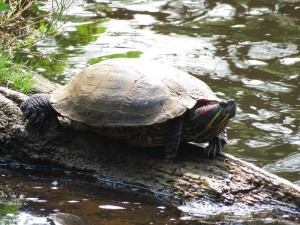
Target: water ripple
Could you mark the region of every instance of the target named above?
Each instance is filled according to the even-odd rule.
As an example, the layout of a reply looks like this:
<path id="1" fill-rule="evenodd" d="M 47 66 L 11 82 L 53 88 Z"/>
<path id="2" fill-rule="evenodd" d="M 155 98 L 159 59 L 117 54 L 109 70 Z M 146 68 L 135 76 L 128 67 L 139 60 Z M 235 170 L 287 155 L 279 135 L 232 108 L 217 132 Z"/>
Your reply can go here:
<path id="1" fill-rule="evenodd" d="M 253 125 L 253 126 L 261 130 L 278 133 L 289 134 L 293 133 L 293 130 L 290 129 L 282 125 L 283 124 L 275 123 L 276 124 L 266 123 L 255 122 L 251 124 Z"/>

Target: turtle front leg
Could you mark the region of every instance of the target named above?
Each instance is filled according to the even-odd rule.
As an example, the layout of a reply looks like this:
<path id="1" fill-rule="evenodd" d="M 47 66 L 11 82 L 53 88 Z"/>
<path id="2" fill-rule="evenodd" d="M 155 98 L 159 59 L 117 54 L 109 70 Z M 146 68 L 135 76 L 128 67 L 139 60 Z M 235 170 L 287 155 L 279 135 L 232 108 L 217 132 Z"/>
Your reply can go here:
<path id="1" fill-rule="evenodd" d="M 164 151 L 165 153 L 166 159 L 165 157 L 165 162 L 173 162 L 176 156 L 177 156 L 178 148 L 180 142 L 182 131 L 183 122 L 181 118 L 177 119 L 175 119 L 171 121 L 170 121 L 168 133 L 167 140 Z"/>
<path id="2" fill-rule="evenodd" d="M 24 120 L 27 120 L 27 127 L 29 127 L 36 123 L 40 125 L 40 131 L 42 131 L 44 127 L 46 121 L 55 117 L 58 121 L 57 116 L 59 115 L 54 109 L 51 105 L 49 99 L 50 98 L 49 94 L 35 94 L 31 96 L 26 100 L 21 103 L 20 108 L 23 114 Z"/>
<path id="3" fill-rule="evenodd" d="M 220 153 L 227 142 L 227 132 L 225 128 L 223 131 L 218 134 L 213 138 L 209 141 L 209 145 L 206 147 L 205 152 L 205 153 L 207 157 L 211 157 L 215 158 L 218 153 Z"/>

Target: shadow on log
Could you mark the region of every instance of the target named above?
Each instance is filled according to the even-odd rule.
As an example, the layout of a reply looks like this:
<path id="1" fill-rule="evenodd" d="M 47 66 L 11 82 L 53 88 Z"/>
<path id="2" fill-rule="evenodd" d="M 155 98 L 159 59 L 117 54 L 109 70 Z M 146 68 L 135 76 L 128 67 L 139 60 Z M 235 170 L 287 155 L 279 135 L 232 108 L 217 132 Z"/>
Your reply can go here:
<path id="1" fill-rule="evenodd" d="M 7 162 L 14 160 L 36 165 L 47 165 L 91 173 L 102 183 L 106 185 L 129 190 L 133 189 L 162 198 L 175 205 L 185 212 L 199 214 L 210 214 L 231 213 L 235 214 L 260 213 L 265 217 L 267 212 L 274 216 L 274 211 L 282 213 L 276 215 L 289 214 L 289 220 L 297 221 L 300 214 L 300 187 L 277 176 L 271 174 L 249 163 L 245 162 L 227 154 L 223 154 L 212 160 L 203 158 L 201 148 L 191 145 L 181 145 L 178 160 L 173 163 L 163 163 L 163 149 L 138 149 L 125 144 L 106 139 L 96 134 L 75 131 L 69 127 L 66 121 L 62 121 L 62 126 L 58 128 L 53 124 L 47 124 L 47 129 L 43 134 L 39 134 L 37 128 L 26 129 L 18 106 L 27 96 L 0 86 L 0 147 L 2 160 Z M 58 86 L 44 79 L 38 78 L 34 88 L 35 92 L 49 92 Z"/>

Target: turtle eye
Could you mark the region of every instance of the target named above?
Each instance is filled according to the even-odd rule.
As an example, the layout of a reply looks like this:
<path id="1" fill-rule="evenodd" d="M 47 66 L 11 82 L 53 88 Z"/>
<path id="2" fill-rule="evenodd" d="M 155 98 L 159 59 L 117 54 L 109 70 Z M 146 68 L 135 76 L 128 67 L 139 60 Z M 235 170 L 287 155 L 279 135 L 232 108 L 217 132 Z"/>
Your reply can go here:
<path id="1" fill-rule="evenodd" d="M 222 101 L 224 102 L 220 102 L 219 105 L 221 108 L 225 108 L 228 107 L 228 102 Z"/>

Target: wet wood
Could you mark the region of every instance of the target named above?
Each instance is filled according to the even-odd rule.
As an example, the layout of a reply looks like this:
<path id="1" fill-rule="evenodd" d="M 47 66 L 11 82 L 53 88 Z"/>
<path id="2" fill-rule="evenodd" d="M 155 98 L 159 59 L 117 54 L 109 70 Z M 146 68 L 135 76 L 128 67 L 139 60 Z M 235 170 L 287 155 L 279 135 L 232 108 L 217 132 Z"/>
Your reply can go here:
<path id="1" fill-rule="evenodd" d="M 17 105 L 28 96 L 10 90 L 4 87 L 0 87 L 0 145 L 1 159 L 6 162 L 16 160 L 35 165 L 47 165 L 90 173 L 97 178 L 100 183 L 116 188 L 126 189 L 130 191 L 137 191 L 163 198 L 175 205 L 187 206 L 200 205 L 209 205 L 217 208 L 221 205 L 228 207 L 241 205 L 258 209 L 271 208 L 275 210 L 279 208 L 296 213 L 300 211 L 300 187 L 295 185 L 288 181 L 267 172 L 251 164 L 224 153 L 215 159 L 206 159 L 201 148 L 187 144 L 181 145 L 178 160 L 173 163 L 163 163 L 163 149 L 138 149 L 122 143 L 106 139 L 96 134 L 81 131 L 76 131 L 69 127 L 67 121 L 62 120 L 62 126 L 58 128 L 55 124 L 49 123 L 46 130 L 41 135 L 34 126 L 27 129 L 22 119 L 22 115 Z M 34 90 L 38 92 L 48 92 L 58 87 L 43 79 L 37 79 Z"/>

